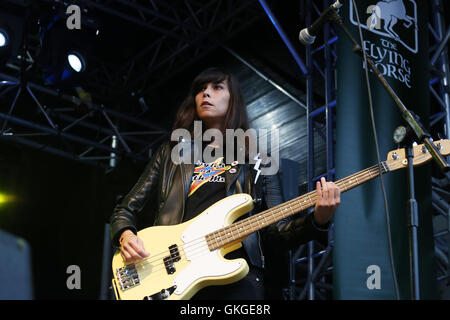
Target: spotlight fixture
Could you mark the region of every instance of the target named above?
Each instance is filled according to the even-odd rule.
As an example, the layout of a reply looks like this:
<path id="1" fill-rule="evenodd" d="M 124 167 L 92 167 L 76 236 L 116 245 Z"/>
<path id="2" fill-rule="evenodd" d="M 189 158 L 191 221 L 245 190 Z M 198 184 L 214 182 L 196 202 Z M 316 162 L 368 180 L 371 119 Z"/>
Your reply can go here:
<path id="1" fill-rule="evenodd" d="M 87 32 L 78 32 L 70 31 L 66 28 L 65 21 L 58 19 L 55 23 L 45 22 L 50 26 L 45 29 L 42 39 L 43 44 L 40 52 L 38 64 L 41 68 L 45 85 L 51 85 L 67 87 L 73 87 L 79 85 L 83 80 L 89 67 L 91 56 L 92 58 L 92 50 L 89 46 L 95 36 Z"/>
<path id="2" fill-rule="evenodd" d="M 16 59 L 23 39 L 24 23 L 24 18 L 20 16 L 17 16 L 11 13 L 4 12 L 4 10 L 0 8 L 0 68 L 2 68 L 8 63 L 16 64 Z"/>
<path id="3" fill-rule="evenodd" d="M 0 48 L 2 48 L 7 47 L 9 43 L 8 36 L 8 35 L 6 31 L 2 29 L 0 29 Z"/>
<path id="4" fill-rule="evenodd" d="M 70 50 L 56 58 L 48 67 L 44 69 L 44 80 L 47 85 L 58 85 L 58 84 L 71 86 L 79 82 L 79 81 L 84 74 L 87 67 L 86 60 L 82 54 L 77 51 L 72 51 Z"/>
<path id="5" fill-rule="evenodd" d="M 68 61 L 71 68 L 78 73 L 84 71 L 86 65 L 84 60 L 82 56 L 79 54 L 75 52 L 70 52 L 68 55 Z"/>

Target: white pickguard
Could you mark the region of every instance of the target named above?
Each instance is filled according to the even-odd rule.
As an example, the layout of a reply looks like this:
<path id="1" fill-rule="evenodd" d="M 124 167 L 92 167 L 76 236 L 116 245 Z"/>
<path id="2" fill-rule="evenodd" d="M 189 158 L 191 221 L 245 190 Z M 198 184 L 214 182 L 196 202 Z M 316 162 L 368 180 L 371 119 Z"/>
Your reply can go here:
<path id="1" fill-rule="evenodd" d="M 223 259 L 220 253 L 220 249 L 210 251 L 205 238 L 206 235 L 227 226 L 226 221 L 226 217 L 232 210 L 248 201 L 251 197 L 243 193 L 242 196 L 236 196 L 231 198 L 227 198 L 217 203 L 200 216 L 188 226 L 181 236 L 184 243 L 183 248 L 186 257 L 191 263 L 175 277 L 173 284 L 176 286 L 175 294 L 181 294 L 192 284 L 196 281 L 203 278 L 223 276 L 234 272 L 242 266 L 242 261 L 231 261 Z"/>

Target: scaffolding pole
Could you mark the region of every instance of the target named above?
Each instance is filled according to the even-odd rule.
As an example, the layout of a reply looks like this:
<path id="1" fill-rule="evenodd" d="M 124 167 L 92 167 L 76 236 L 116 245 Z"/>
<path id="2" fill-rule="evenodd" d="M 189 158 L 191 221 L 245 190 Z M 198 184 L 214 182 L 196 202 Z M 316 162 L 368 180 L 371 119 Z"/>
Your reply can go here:
<path id="1" fill-rule="evenodd" d="M 450 70 L 448 52 L 448 43 L 450 36 L 450 28 L 445 28 L 444 5 L 442 0 L 431 0 L 431 12 L 429 24 L 430 35 L 430 56 L 431 68 L 438 71 L 431 75 L 429 87 L 431 95 L 431 99 L 435 99 L 435 101 L 441 109 L 434 114 L 430 115 L 430 126 L 437 131 L 439 138 L 446 139 L 450 139 L 450 99 L 449 90 Z M 433 218 L 434 229 L 435 257 L 437 269 L 437 280 L 439 285 L 450 286 L 450 193 L 448 192 L 450 185 L 450 174 L 448 173 L 442 177 L 432 177 L 432 205 L 436 214 Z M 450 161 L 449 156 L 446 161 Z"/>

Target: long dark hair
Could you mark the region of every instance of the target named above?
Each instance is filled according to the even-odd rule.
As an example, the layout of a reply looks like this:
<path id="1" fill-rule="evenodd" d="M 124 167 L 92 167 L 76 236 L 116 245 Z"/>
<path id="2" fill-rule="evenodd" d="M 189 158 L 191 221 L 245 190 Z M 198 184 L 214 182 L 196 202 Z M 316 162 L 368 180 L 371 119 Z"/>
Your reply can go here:
<path id="1" fill-rule="evenodd" d="M 193 81 L 190 87 L 188 94 L 182 103 L 177 113 L 175 122 L 173 128 L 173 130 L 181 128 L 187 129 L 193 136 L 194 121 L 199 120 L 196 111 L 195 96 L 201 91 L 205 84 L 212 83 L 219 83 L 226 80 L 230 94 L 230 100 L 228 109 L 225 118 L 223 126 L 223 130 L 228 129 L 242 129 L 245 131 L 249 128 L 248 115 L 239 83 L 235 76 L 229 72 L 217 67 L 212 67 L 201 72 Z"/>

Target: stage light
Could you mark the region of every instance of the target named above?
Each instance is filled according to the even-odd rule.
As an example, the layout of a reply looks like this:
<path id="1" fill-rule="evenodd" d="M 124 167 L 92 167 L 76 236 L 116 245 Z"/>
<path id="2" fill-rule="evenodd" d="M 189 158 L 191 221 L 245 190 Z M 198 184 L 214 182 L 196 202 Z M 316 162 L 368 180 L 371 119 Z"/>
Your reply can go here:
<path id="1" fill-rule="evenodd" d="M 0 30 L 0 47 L 4 47 L 8 46 L 8 36 L 6 32 L 7 31 L 5 31 L 1 29 Z"/>
<path id="2" fill-rule="evenodd" d="M 80 49 L 76 51 L 70 50 L 65 52 L 67 54 L 62 53 L 58 55 L 55 59 L 48 64 L 46 68 L 43 68 L 44 74 L 44 79 L 46 84 L 51 85 L 67 85 L 71 87 L 76 84 L 81 80 L 84 75 L 87 68 L 87 61 L 85 58 L 84 54 L 79 53 Z"/>
<path id="3" fill-rule="evenodd" d="M 71 68 L 77 72 L 81 72 L 83 71 L 85 67 L 85 63 L 84 60 L 81 55 L 78 54 L 74 52 L 68 54 L 68 61 Z"/>
<path id="4" fill-rule="evenodd" d="M 3 205 L 5 205 L 16 201 L 16 200 L 15 196 L 6 194 L 0 192 L 0 206 Z"/>
<path id="5" fill-rule="evenodd" d="M 0 205 L 5 203 L 7 202 L 7 198 L 6 195 L 5 195 L 1 193 L 0 194 Z"/>
<path id="6" fill-rule="evenodd" d="M 17 63 L 17 58 L 18 52 L 22 43 L 23 38 L 24 24 L 24 18 L 16 15 L 5 12 L 4 13 L 2 8 L 0 15 L 0 68 L 2 68 L 9 63 L 13 64 Z"/>
<path id="7" fill-rule="evenodd" d="M 84 80 L 89 69 L 92 56 L 92 49 L 90 45 L 93 41 L 95 34 L 87 30 L 77 31 L 71 31 L 66 28 L 65 21 L 59 19 L 56 23 L 46 22 L 52 27 L 47 27 L 44 34 L 38 64 L 42 72 L 45 85 L 51 85 L 61 87 L 72 88 L 81 84 Z"/>

